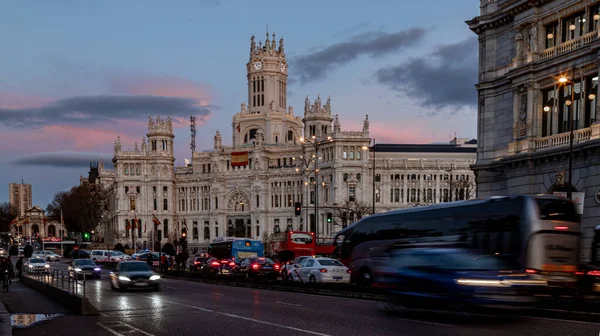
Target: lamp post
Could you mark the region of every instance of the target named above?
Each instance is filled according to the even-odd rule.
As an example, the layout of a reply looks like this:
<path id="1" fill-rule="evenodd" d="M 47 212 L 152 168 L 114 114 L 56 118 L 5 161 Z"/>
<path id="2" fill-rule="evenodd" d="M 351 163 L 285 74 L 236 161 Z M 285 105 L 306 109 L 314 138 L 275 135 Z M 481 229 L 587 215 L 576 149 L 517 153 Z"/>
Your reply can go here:
<path id="1" fill-rule="evenodd" d="M 309 193 L 310 186 L 309 183 L 309 177 L 313 174 L 314 170 L 311 170 L 310 167 L 314 162 L 316 155 L 312 155 L 309 159 L 302 155 L 298 158 L 293 157 L 292 160 L 299 160 L 302 166 L 302 169 L 296 167 L 295 170 L 296 174 L 300 174 L 304 176 L 308 180 L 304 183 L 306 186 L 306 205 L 304 206 L 305 210 L 305 217 L 306 225 L 310 225 L 308 217 Z"/>
<path id="2" fill-rule="evenodd" d="M 300 137 L 300 143 L 304 144 L 308 144 L 313 147 L 315 152 L 314 160 L 315 170 L 314 168 L 315 180 L 315 203 L 314 207 L 315 217 L 315 228 L 316 236 L 318 237 L 319 220 L 318 215 L 319 190 L 318 189 L 319 183 L 318 179 L 319 165 L 319 150 L 322 144 L 330 142 L 333 142 L 333 138 L 330 136 L 326 136 L 325 138 L 321 138 L 317 139 L 314 135 L 309 138 Z"/>

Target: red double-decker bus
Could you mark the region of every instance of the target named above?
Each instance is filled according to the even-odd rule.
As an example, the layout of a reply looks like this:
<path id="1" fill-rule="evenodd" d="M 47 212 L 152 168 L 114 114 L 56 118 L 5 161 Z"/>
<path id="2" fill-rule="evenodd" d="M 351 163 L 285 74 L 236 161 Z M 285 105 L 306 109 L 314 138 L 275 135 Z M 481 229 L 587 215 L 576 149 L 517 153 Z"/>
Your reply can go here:
<path id="1" fill-rule="evenodd" d="M 270 250 L 273 255 L 278 255 L 284 251 L 288 251 L 292 252 L 294 258 L 301 256 L 310 256 L 315 255 L 315 237 L 313 232 L 304 232 L 288 231 L 273 234 L 271 235 Z"/>
<path id="2" fill-rule="evenodd" d="M 334 243 L 334 239 L 332 238 L 317 238 L 316 241 L 315 251 L 315 255 L 332 258 L 334 257 L 334 252 L 335 248 Z"/>

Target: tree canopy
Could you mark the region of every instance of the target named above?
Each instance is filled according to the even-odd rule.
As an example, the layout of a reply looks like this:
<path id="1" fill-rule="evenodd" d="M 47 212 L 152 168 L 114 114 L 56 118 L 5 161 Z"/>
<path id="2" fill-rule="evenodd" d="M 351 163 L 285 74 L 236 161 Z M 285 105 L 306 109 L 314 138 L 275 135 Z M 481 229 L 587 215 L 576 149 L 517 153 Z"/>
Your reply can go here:
<path id="1" fill-rule="evenodd" d="M 68 191 L 57 192 L 54 196 L 52 202 L 48 205 L 46 210 L 48 218 L 59 221 L 61 220 L 61 209 L 62 215 L 66 229 L 70 232 L 88 232 L 96 229 L 101 220 L 105 207 L 105 195 L 100 185 L 86 183 L 81 185 L 73 187 Z"/>
<path id="2" fill-rule="evenodd" d="M 4 203 L 0 203 L 0 232 L 7 232 L 9 229 L 10 224 L 17 216 L 18 215 L 16 209 L 12 208 L 8 202 L 2 202 Z"/>

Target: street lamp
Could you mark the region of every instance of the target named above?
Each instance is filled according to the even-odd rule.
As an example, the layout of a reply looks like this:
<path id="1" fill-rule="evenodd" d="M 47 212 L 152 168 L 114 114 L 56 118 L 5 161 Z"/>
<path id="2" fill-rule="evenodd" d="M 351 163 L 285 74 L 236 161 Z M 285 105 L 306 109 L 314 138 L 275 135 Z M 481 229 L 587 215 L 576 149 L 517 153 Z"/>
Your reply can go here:
<path id="1" fill-rule="evenodd" d="M 300 143 L 305 144 L 311 145 L 314 149 L 315 153 L 314 160 L 315 170 L 314 168 L 315 180 L 315 203 L 314 207 L 315 215 L 315 226 L 316 236 L 318 237 L 319 220 L 318 213 L 319 192 L 318 188 L 319 184 L 318 176 L 319 168 L 319 150 L 321 146 L 326 143 L 333 142 L 333 138 L 331 136 L 327 136 L 324 138 L 317 138 L 314 134 L 309 138 L 300 137 Z"/>

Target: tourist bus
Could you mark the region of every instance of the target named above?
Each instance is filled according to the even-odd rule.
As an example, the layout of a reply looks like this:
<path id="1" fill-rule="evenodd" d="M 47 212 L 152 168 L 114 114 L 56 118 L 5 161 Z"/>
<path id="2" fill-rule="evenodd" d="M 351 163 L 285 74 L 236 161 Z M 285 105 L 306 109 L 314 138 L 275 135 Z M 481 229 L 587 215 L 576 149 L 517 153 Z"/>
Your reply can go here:
<path id="1" fill-rule="evenodd" d="M 234 238 L 216 237 L 209 246 L 208 253 L 211 257 L 222 259 L 234 258 L 236 263 L 237 263 L 246 258 L 264 257 L 264 245 L 262 241 L 245 238 Z"/>
<path id="2" fill-rule="evenodd" d="M 311 256 L 315 255 L 315 235 L 311 232 L 307 232 L 288 231 L 272 234 L 270 237 L 270 253 L 275 256 L 283 255 L 282 252 L 289 251 L 289 258 L 293 259 L 300 256 Z"/>
<path id="3" fill-rule="evenodd" d="M 334 252 L 335 251 L 334 240 L 333 238 L 317 238 L 316 240 L 315 255 L 321 256 L 324 257 L 333 258 L 335 257 Z"/>
<path id="4" fill-rule="evenodd" d="M 363 285 L 370 285 L 373 267 L 387 264 L 390 254 L 396 249 L 422 247 L 461 247 L 485 257 L 501 260 L 509 272 L 532 274 L 534 278 L 547 281 L 549 287 L 574 288 L 578 279 L 579 256 L 580 218 L 572 202 L 559 197 L 543 195 L 521 195 L 508 197 L 496 197 L 439 204 L 431 206 L 397 210 L 371 215 L 340 231 L 335 238 L 336 250 L 341 262 L 351 268 L 352 280 Z"/>

